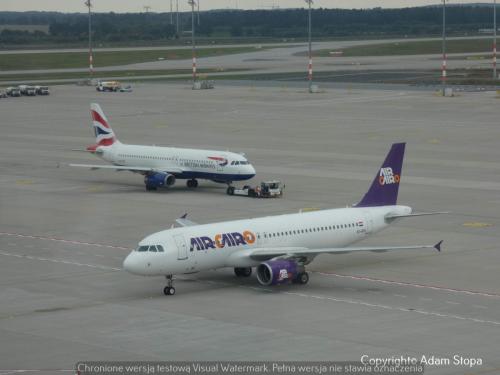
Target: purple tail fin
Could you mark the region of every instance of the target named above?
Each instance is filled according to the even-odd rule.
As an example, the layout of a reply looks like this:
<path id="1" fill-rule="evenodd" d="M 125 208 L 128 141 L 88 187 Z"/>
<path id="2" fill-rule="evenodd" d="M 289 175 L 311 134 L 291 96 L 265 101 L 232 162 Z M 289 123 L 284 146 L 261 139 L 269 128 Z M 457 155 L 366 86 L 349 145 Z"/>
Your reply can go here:
<path id="1" fill-rule="evenodd" d="M 398 195 L 400 179 L 401 179 L 402 167 L 406 143 L 395 143 L 392 146 L 381 168 L 377 173 L 373 182 L 369 190 L 362 199 L 355 207 L 370 207 L 396 205 Z"/>

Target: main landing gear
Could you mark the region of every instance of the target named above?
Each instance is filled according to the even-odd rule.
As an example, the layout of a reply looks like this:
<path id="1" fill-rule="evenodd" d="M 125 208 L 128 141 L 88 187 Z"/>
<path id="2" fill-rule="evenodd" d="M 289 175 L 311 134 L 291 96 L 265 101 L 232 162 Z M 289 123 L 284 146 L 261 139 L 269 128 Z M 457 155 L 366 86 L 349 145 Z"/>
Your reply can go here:
<path id="1" fill-rule="evenodd" d="M 296 278 L 295 278 L 293 282 L 295 283 L 304 285 L 308 283 L 309 279 L 309 274 L 306 272 L 301 272 L 303 273 L 299 273 Z"/>
<path id="2" fill-rule="evenodd" d="M 175 289 L 173 286 L 174 281 L 173 276 L 174 275 L 166 275 L 167 282 L 167 286 L 163 289 L 165 295 L 168 296 L 175 295 L 176 290 Z"/>
<path id="3" fill-rule="evenodd" d="M 188 188 L 197 188 L 198 186 L 198 181 L 195 179 L 190 179 L 192 180 L 187 180 L 186 184 Z"/>
<path id="4" fill-rule="evenodd" d="M 234 272 L 237 277 L 250 277 L 252 273 L 252 268 L 250 267 L 237 268 L 239 267 L 235 268 L 234 267 Z"/>

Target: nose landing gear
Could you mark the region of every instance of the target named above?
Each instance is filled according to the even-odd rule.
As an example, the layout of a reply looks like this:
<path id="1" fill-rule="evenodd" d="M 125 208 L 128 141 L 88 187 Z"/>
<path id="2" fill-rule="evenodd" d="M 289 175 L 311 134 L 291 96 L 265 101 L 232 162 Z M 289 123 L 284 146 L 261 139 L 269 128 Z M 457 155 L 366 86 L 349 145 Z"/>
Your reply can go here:
<path id="1" fill-rule="evenodd" d="M 167 282 L 167 286 L 165 287 L 163 291 L 166 296 L 176 295 L 175 294 L 175 289 L 173 286 L 174 282 L 173 275 L 166 275 Z"/>

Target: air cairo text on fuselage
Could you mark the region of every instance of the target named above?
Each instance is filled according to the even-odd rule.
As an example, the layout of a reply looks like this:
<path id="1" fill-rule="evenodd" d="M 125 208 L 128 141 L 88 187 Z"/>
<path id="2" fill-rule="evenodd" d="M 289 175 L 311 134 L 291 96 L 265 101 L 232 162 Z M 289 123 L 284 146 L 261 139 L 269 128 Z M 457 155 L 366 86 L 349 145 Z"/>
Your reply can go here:
<path id="1" fill-rule="evenodd" d="M 256 237 L 254 233 L 248 230 L 241 232 L 233 232 L 229 233 L 217 234 L 212 238 L 208 236 L 195 237 L 191 238 L 190 243 L 191 249 L 201 250 L 216 249 L 221 249 L 227 247 L 232 247 L 250 245 L 255 243 Z"/>

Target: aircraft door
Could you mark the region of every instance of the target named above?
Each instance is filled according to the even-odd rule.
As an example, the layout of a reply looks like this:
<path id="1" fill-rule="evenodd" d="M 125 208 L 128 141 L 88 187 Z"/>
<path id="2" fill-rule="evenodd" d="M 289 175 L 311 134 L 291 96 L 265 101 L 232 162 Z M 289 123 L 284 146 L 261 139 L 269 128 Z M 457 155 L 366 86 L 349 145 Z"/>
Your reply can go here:
<path id="1" fill-rule="evenodd" d="M 367 211 L 364 212 L 364 213 L 366 225 L 366 234 L 368 235 L 372 233 L 373 229 L 373 220 L 371 214 Z"/>
<path id="2" fill-rule="evenodd" d="M 173 237 L 175 238 L 174 239 L 178 249 L 178 260 L 184 260 L 188 259 L 188 250 L 186 242 L 183 235 L 177 235 Z"/>

